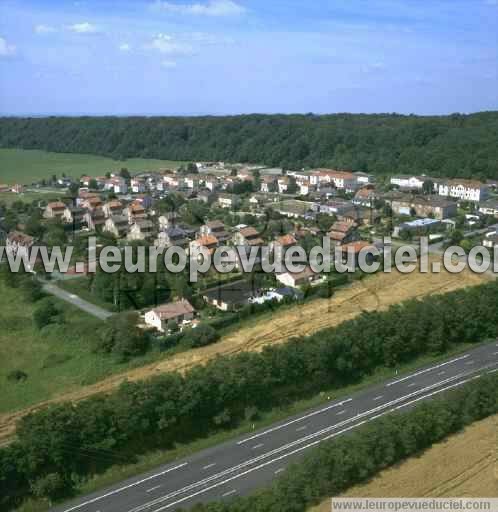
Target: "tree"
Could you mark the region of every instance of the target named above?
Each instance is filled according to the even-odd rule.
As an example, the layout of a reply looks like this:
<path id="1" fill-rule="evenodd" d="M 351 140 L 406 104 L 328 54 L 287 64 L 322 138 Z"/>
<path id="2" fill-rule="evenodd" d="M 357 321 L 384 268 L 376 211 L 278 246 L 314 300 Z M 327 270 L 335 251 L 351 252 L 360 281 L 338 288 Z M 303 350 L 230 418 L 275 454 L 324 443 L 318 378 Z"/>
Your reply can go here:
<path id="1" fill-rule="evenodd" d="M 39 304 L 33 313 L 33 319 L 35 324 L 38 329 L 40 329 L 53 322 L 59 318 L 59 311 L 51 298 L 46 298 L 39 302 Z"/>
<path id="2" fill-rule="evenodd" d="M 216 330 L 212 327 L 206 324 L 201 324 L 196 327 L 188 329 L 185 333 L 184 338 L 185 343 L 194 348 L 205 346 L 215 342 L 219 339 L 219 335 Z"/>
<path id="3" fill-rule="evenodd" d="M 89 189 L 92 190 L 97 190 L 98 188 L 98 184 L 95 178 L 91 178 L 89 182 Z"/>
<path id="4" fill-rule="evenodd" d="M 26 276 L 23 280 L 21 285 L 21 289 L 26 300 L 30 302 L 36 302 L 41 299 L 44 295 L 43 291 L 42 286 L 36 278 L 30 276 Z"/>
<path id="5" fill-rule="evenodd" d="M 425 180 L 422 186 L 422 193 L 425 195 L 431 195 L 434 191 L 434 182 L 431 180 Z"/>

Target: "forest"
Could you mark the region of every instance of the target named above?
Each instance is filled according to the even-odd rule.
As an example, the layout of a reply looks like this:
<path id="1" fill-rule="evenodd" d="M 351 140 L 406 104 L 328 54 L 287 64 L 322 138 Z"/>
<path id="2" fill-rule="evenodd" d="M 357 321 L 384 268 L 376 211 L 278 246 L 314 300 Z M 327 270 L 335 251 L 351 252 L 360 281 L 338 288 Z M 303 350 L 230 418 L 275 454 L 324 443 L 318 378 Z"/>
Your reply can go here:
<path id="1" fill-rule="evenodd" d="M 184 161 L 215 161 L 255 163 L 292 169 L 323 167 L 361 171 L 382 175 L 401 173 L 429 174 L 436 177 L 487 178 L 498 178 L 498 112 L 484 112 L 469 115 L 457 114 L 446 116 L 404 116 L 395 114 L 273 115 L 247 115 L 220 117 L 88 117 L 0 118 L 0 147 L 9 148 L 39 149 L 56 152 L 93 154 L 120 159 L 136 157 Z"/>
<path id="2" fill-rule="evenodd" d="M 295 338 L 283 345 L 267 347 L 260 353 L 244 353 L 231 357 L 220 357 L 204 366 L 196 367 L 184 374 L 167 373 L 145 381 L 124 383 L 118 390 L 108 395 L 90 398 L 74 404 L 66 403 L 43 409 L 22 419 L 17 426 L 17 441 L 0 450 L 0 509 L 5 510 L 15 507 L 28 496 L 55 499 L 70 495 L 78 488 L 78 482 L 113 465 L 132 462 L 138 454 L 173 447 L 256 418 L 262 412 L 325 391 L 356 383 L 379 369 L 413 361 L 424 354 L 443 354 L 463 343 L 487 341 L 498 335 L 498 286 L 495 282 L 449 293 L 406 302 L 382 312 L 367 312 L 334 328 L 325 329 L 305 338 Z"/>

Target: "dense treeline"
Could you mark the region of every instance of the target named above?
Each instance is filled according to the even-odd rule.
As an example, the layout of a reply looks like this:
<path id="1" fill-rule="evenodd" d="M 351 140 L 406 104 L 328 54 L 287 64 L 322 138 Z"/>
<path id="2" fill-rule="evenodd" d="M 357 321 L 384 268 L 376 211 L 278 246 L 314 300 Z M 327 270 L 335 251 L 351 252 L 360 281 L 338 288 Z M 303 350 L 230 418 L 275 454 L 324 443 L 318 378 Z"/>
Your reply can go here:
<path id="1" fill-rule="evenodd" d="M 232 357 L 220 357 L 205 366 L 195 367 L 184 375 L 169 373 L 143 382 L 125 383 L 115 392 L 106 396 L 99 396 L 73 404 L 61 404 L 27 416 L 18 425 L 18 441 L 0 452 L 0 500 L 0 506 L 13 506 L 15 502 L 14 489 L 18 496 L 36 495 L 58 497 L 70 491 L 81 478 L 102 470 L 113 464 L 128 462 L 137 454 L 160 447 L 165 448 L 206 435 L 222 428 L 232 427 L 244 419 L 252 419 L 261 411 L 332 388 L 338 388 L 360 380 L 380 367 L 393 366 L 410 361 L 423 354 L 442 353 L 464 342 L 479 342 L 498 335 L 498 283 L 492 283 L 394 306 L 384 312 L 366 313 L 335 328 L 326 329 L 304 339 L 294 339 L 282 346 L 266 348 L 262 353 L 245 353 Z"/>
<path id="2" fill-rule="evenodd" d="M 289 168 L 327 166 L 364 171 L 380 174 L 397 173 L 424 173 L 436 176 L 498 178 L 498 112 L 484 112 L 479 114 L 421 117 L 390 114 L 366 115 L 339 114 L 335 115 L 247 115 L 224 117 L 152 117 L 10 118 L 0 118 L 0 147 L 13 147 L 61 152 L 97 154 L 122 159 L 130 157 L 141 157 L 177 160 L 219 160 L 231 162 L 253 162 Z"/>
<path id="3" fill-rule="evenodd" d="M 246 498 L 240 498 L 231 503 L 216 503 L 194 506 L 191 512 L 304 512 L 325 498 L 339 495 L 351 486 L 366 481 L 384 469 L 422 451 L 475 421 L 483 419 L 498 412 L 498 377 L 488 377 L 466 385 L 462 389 L 447 394 L 445 398 L 420 405 L 408 413 L 383 417 L 372 424 L 362 426 L 351 435 L 325 442 L 311 452 L 300 462 L 293 465 L 267 490 Z"/>

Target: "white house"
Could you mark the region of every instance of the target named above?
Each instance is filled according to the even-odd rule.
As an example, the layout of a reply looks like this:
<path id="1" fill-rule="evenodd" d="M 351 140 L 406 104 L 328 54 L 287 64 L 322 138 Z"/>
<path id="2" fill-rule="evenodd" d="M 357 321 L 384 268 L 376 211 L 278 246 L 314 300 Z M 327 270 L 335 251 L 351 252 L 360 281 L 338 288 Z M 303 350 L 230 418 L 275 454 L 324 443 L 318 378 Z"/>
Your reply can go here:
<path id="1" fill-rule="evenodd" d="M 455 198 L 466 201 L 478 202 L 487 198 L 489 191 L 488 186 L 476 180 L 455 179 L 438 183 L 438 194 L 442 196 Z"/>
<path id="2" fill-rule="evenodd" d="M 491 199 L 487 201 L 486 201 L 479 205 L 479 212 L 484 214 L 487 215 L 492 215 L 496 217 L 498 217 L 498 201 L 496 200 Z"/>
<path id="3" fill-rule="evenodd" d="M 177 325 L 190 322 L 194 318 L 195 310 L 187 300 L 183 299 L 176 302 L 164 304 L 157 307 L 146 312 L 144 316 L 145 324 L 155 328 L 161 332 L 167 331 L 169 322 L 175 322 Z"/>
<path id="4" fill-rule="evenodd" d="M 296 287 L 315 282 L 321 279 L 320 275 L 312 270 L 311 267 L 305 267 L 303 271 L 299 272 L 287 272 L 276 274 L 276 279 L 280 282 L 286 286 Z"/>

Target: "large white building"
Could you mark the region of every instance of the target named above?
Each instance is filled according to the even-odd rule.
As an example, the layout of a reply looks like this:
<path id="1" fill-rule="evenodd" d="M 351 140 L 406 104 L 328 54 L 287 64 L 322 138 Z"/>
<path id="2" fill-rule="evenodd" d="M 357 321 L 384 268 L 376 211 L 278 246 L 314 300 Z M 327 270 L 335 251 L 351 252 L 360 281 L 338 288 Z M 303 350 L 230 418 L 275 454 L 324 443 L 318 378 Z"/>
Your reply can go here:
<path id="1" fill-rule="evenodd" d="M 476 180 L 453 179 L 438 183 L 438 194 L 442 196 L 455 198 L 466 201 L 480 202 L 484 200 L 488 197 L 489 189 L 486 185 Z"/>
<path id="2" fill-rule="evenodd" d="M 353 192 L 358 189 L 361 185 L 357 177 L 351 172 L 326 169 L 317 169 L 310 174 L 310 182 L 312 185 L 333 184 L 337 189 L 344 190 L 347 192 Z"/>
<path id="3" fill-rule="evenodd" d="M 396 185 L 402 189 L 413 190 L 422 190 L 423 186 L 426 181 L 436 181 L 431 178 L 426 176 L 399 175 L 391 177 L 390 181 L 391 185 Z"/>

